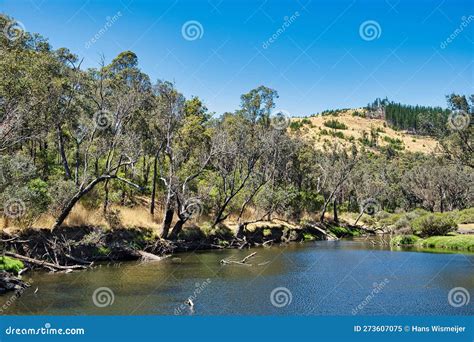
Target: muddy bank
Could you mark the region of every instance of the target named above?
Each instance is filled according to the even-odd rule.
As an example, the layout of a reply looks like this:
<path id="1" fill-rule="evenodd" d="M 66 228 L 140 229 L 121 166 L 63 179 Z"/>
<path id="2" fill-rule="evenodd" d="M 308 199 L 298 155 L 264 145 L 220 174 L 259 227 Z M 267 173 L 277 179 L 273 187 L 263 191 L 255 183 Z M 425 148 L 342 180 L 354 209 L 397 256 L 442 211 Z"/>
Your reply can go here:
<path id="1" fill-rule="evenodd" d="M 331 232 L 331 227 L 318 223 L 294 228 L 287 225 L 264 224 L 257 226 L 250 230 L 245 230 L 242 237 L 237 238 L 232 230 L 223 225 L 206 231 L 196 226 L 185 227 L 175 241 L 160 239 L 155 231 L 142 228 L 125 228 L 107 229 L 95 227 L 62 227 L 53 231 L 49 229 L 26 229 L 14 235 L 3 233 L 1 239 L 7 255 L 21 259 L 27 269 L 42 268 L 55 272 L 68 272 L 78 269 L 92 267 L 95 262 L 113 262 L 143 259 L 153 259 L 176 253 L 197 250 L 232 248 L 248 248 L 256 246 L 315 240 L 337 239 L 336 234 Z M 23 285 L 19 279 L 4 271 L 3 282 L 0 281 L 0 291 L 18 291 Z"/>

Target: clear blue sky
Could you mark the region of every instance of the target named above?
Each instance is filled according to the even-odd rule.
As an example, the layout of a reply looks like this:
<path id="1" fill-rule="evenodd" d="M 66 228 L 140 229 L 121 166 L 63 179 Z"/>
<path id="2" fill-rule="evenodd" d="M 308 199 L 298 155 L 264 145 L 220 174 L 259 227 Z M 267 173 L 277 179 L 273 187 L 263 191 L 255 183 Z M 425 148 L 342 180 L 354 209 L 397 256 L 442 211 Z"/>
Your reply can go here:
<path id="1" fill-rule="evenodd" d="M 434 1 L 398 0 L 331 0 L 320 1 L 314 0 L 232 0 L 166 0 L 162 1 L 142 0 L 61 0 L 0 0 L 0 11 L 12 16 L 23 24 L 28 31 L 38 32 L 47 37 L 54 48 L 67 47 L 84 59 L 84 67 L 97 66 L 102 53 L 108 62 L 121 51 L 132 50 L 138 55 L 141 68 L 154 80 L 163 79 L 173 81 L 186 96 L 196 95 L 202 98 L 210 110 L 219 113 L 235 110 L 239 106 L 241 94 L 261 84 L 274 88 L 279 92 L 278 108 L 286 110 L 295 116 L 308 115 L 325 109 L 363 106 L 377 97 L 387 97 L 392 100 L 410 104 L 438 105 L 445 106 L 445 95 L 451 92 L 474 94 L 474 0 L 438 0 Z M 192 20 L 199 22 L 202 27 L 202 37 L 195 40 L 186 40 L 181 33 L 183 24 Z M 107 17 L 112 17 L 120 11 L 121 15 L 89 48 L 85 45 L 106 25 Z M 376 39 L 360 33 L 361 24 L 370 20 L 375 21 Z M 294 19 L 283 32 L 276 33 L 293 14 Z M 263 45 L 274 33 L 277 38 L 264 49 Z M 445 42 L 450 35 L 455 35 L 451 42 Z"/>

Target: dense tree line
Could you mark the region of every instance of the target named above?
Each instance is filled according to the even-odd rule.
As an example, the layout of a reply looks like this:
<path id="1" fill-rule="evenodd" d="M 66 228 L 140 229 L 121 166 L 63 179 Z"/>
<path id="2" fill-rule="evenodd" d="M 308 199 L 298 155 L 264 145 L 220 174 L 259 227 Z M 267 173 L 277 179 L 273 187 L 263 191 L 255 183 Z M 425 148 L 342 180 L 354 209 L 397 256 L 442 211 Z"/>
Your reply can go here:
<path id="1" fill-rule="evenodd" d="M 100 209 L 105 217 L 110 217 L 112 204 L 127 206 L 146 205 L 151 215 L 162 217 L 161 234 L 162 238 L 176 238 L 186 223 L 198 214 L 206 217 L 213 227 L 231 218 L 237 222 L 239 235 L 250 222 L 278 217 L 297 220 L 313 215 L 323 220 L 330 209 L 337 220 L 337 209 L 358 211 L 366 199 L 373 198 L 387 211 L 404 210 L 422 207 L 432 211 L 444 211 L 473 206 L 472 171 L 471 136 L 460 138 L 458 132 L 446 137 L 445 153 L 434 156 L 403 154 L 392 156 L 370 153 L 355 145 L 349 150 L 332 144 L 323 151 L 318 151 L 302 138 L 288 132 L 286 123 L 271 115 L 278 97 L 276 90 L 261 86 L 242 95 L 240 108 L 219 116 L 213 115 L 198 97 L 185 98 L 172 83 L 160 80 L 154 82 L 140 70 L 137 56 L 131 51 L 122 52 L 108 64 L 104 61 L 98 68 L 82 70 L 80 58 L 64 47 L 55 51 L 42 36 L 26 33 L 14 39 L 0 35 L 0 201 L 6 221 L 16 221 L 25 226 L 31 225 L 38 216 L 48 213 L 55 218 L 54 229 L 62 225 L 78 202 L 93 210 Z M 11 22 L 10 18 L 0 15 L 0 32 Z"/>
<path id="2" fill-rule="evenodd" d="M 468 98 L 463 95 L 450 94 L 446 96 L 449 108 L 434 107 L 415 105 L 408 105 L 394 102 L 387 99 L 376 99 L 374 102 L 367 105 L 366 110 L 370 113 L 376 113 L 380 110 L 381 114 L 391 127 L 398 130 L 406 130 L 414 134 L 418 134 L 434 136 L 444 136 L 449 133 L 448 121 L 452 110 L 458 110 L 468 114 L 472 114 L 474 106 L 474 94 Z"/>

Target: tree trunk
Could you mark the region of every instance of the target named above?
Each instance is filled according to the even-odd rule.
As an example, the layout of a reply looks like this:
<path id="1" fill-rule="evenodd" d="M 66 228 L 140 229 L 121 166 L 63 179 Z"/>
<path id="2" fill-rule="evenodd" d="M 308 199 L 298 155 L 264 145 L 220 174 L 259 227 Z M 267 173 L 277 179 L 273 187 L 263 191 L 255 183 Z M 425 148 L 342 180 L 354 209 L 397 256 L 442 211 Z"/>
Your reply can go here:
<path id="1" fill-rule="evenodd" d="M 52 229 L 56 229 L 60 227 L 71 211 L 76 203 L 85 195 L 89 192 L 98 184 L 104 181 L 112 179 L 117 179 L 127 184 L 135 187 L 141 189 L 138 185 L 135 184 L 128 180 L 119 177 L 115 175 L 103 175 L 98 177 L 89 183 L 86 187 L 79 190 L 67 203 L 63 208 L 61 213 L 57 219 Z"/>
<path id="2" fill-rule="evenodd" d="M 78 143 L 76 143 L 76 147 L 75 162 L 75 183 L 77 187 L 79 184 L 79 176 L 80 158 L 80 144 Z"/>
<path id="3" fill-rule="evenodd" d="M 106 180 L 104 186 L 104 196 L 103 213 L 106 214 L 107 212 L 107 211 L 109 200 L 109 193 L 108 180 Z"/>
<path id="4" fill-rule="evenodd" d="M 239 222 L 238 227 L 237 233 L 236 237 L 238 238 L 242 238 L 244 237 L 244 233 L 246 228 L 246 224 L 241 222 Z"/>
<path id="5" fill-rule="evenodd" d="M 150 212 L 151 215 L 154 215 L 155 209 L 155 199 L 156 193 L 157 173 L 157 161 L 158 157 L 159 156 L 155 155 L 154 162 L 153 170 L 152 189 L 151 199 Z"/>
<path id="6" fill-rule="evenodd" d="M 333 203 L 334 216 L 333 217 L 334 222 L 338 224 L 339 223 L 337 209 L 337 199 L 335 196 Z"/>
<path id="7" fill-rule="evenodd" d="M 165 215 L 163 219 L 162 227 L 162 231 L 161 238 L 165 238 L 164 239 L 168 238 L 169 229 L 170 229 L 173 218 L 174 213 L 174 209 L 169 206 L 169 204 L 166 205 Z"/>
<path id="8" fill-rule="evenodd" d="M 56 127 L 58 143 L 58 147 L 61 159 L 65 173 L 67 179 L 71 179 L 71 173 L 67 159 L 64 148 L 64 143 L 63 136 L 60 125 L 58 123 Z"/>
<path id="9" fill-rule="evenodd" d="M 185 224 L 186 220 L 180 219 L 179 219 L 174 226 L 169 237 L 171 240 L 175 240 L 178 236 L 178 235 L 181 231 L 184 224 Z"/>
<path id="10" fill-rule="evenodd" d="M 73 208 L 76 203 L 86 194 L 90 191 L 99 183 L 114 177 L 109 175 L 105 175 L 95 179 L 90 183 L 83 189 L 79 190 L 69 201 L 65 206 L 56 221 L 53 227 L 53 230 L 59 228 L 67 217 Z"/>

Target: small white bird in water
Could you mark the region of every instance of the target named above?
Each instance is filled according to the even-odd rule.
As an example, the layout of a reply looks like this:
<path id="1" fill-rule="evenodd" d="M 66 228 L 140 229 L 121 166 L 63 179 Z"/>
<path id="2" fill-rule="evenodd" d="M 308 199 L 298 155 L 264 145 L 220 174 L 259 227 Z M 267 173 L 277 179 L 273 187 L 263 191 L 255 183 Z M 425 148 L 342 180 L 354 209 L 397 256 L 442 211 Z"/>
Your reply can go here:
<path id="1" fill-rule="evenodd" d="M 192 298 L 189 298 L 185 301 L 185 305 L 186 303 L 189 307 L 191 314 L 194 314 L 194 304 L 192 300 L 190 299 Z"/>

